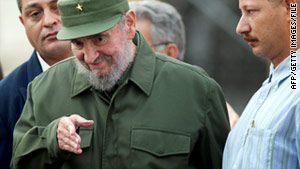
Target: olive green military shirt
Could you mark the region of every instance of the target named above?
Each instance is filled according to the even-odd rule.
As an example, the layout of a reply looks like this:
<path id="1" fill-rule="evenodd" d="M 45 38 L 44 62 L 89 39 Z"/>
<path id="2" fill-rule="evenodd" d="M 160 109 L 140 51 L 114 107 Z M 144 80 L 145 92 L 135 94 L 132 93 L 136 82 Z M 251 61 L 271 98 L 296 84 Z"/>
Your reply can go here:
<path id="1" fill-rule="evenodd" d="M 58 168 L 67 169 L 193 169 L 197 168 L 210 169 L 221 169 L 222 154 L 226 138 L 229 131 L 229 124 L 226 107 L 221 89 L 215 81 L 207 76 L 201 68 L 184 63 L 163 55 L 153 52 L 141 35 L 138 32 L 134 40 L 137 45 L 137 50 L 134 62 L 127 76 L 109 100 L 98 91 L 91 87 L 85 75 L 78 73 L 74 57 L 65 60 L 55 65 L 34 80 L 28 87 L 28 97 L 22 114 L 16 125 L 14 133 L 12 169 L 54 169 Z M 83 152 L 79 156 L 59 149 L 56 134 L 57 127 L 60 117 L 77 114 L 87 119 L 94 120 L 93 126 L 85 128 L 80 128 L 79 133 L 82 139 L 81 146 Z"/>

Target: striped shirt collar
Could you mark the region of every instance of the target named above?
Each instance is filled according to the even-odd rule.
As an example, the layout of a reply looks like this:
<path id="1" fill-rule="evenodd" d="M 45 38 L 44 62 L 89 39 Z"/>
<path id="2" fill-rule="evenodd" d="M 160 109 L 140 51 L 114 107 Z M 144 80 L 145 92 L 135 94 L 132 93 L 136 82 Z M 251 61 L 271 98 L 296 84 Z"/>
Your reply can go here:
<path id="1" fill-rule="evenodd" d="M 271 82 L 275 82 L 275 81 L 280 85 L 282 81 L 291 76 L 291 56 L 287 56 L 289 57 L 285 58 L 275 69 L 273 64 L 270 64 L 270 70 L 269 77 L 263 82 L 263 86 L 264 85 Z M 300 68 L 300 62 L 298 57 L 297 59 L 297 70 L 299 70 Z M 299 55 L 300 49 L 299 50 L 298 48 L 297 53 L 294 54 L 294 56 Z"/>

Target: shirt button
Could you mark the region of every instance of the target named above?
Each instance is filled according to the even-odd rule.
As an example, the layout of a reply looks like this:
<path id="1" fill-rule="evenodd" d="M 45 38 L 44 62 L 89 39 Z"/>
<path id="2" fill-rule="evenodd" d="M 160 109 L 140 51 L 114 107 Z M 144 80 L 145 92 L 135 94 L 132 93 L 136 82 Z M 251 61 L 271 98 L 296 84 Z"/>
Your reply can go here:
<path id="1" fill-rule="evenodd" d="M 263 99 L 259 99 L 259 101 L 258 101 L 260 104 L 263 103 Z"/>
<path id="2" fill-rule="evenodd" d="M 274 89 L 277 89 L 278 88 L 278 84 L 277 83 L 274 87 Z"/>
<path id="3" fill-rule="evenodd" d="M 255 120 L 252 120 L 250 124 L 250 126 L 252 129 L 255 125 Z"/>

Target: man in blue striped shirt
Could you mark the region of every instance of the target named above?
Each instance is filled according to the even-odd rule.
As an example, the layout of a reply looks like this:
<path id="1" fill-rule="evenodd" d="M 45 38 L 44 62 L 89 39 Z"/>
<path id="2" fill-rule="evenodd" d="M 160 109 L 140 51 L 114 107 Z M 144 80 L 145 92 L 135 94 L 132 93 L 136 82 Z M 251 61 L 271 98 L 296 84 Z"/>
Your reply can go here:
<path id="1" fill-rule="evenodd" d="M 263 57 L 271 61 L 269 77 L 263 83 L 260 89 L 254 95 L 249 102 L 237 123 L 230 133 L 227 140 L 223 156 L 223 169 L 300 169 L 300 92 L 299 59 L 300 51 L 298 50 L 300 39 L 296 41 L 299 36 L 299 27 L 296 23 L 300 13 L 299 4 L 294 0 L 239 0 L 239 7 L 242 11 L 242 15 L 236 29 L 237 33 L 243 35 L 245 40 L 249 45 L 255 55 Z"/>

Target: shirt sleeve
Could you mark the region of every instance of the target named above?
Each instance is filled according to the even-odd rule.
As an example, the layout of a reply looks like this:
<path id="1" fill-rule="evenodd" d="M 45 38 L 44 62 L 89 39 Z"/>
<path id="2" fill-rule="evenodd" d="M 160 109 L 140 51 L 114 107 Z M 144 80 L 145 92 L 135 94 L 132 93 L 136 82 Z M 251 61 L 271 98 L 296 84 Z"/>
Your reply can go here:
<path id="1" fill-rule="evenodd" d="M 3 114 L 1 112 L 0 117 L 0 160 L 1 168 L 5 169 L 9 169 L 9 165 L 11 154 L 11 150 L 12 144 L 11 142 L 12 140 L 10 136 L 9 131 L 10 131 L 7 124 L 7 118 L 3 118 Z"/>
<path id="2" fill-rule="evenodd" d="M 13 130 L 17 120 L 22 111 L 25 101 L 25 100 L 22 95 L 23 90 L 16 85 L 15 84 L 11 84 L 11 79 L 2 82 L 0 86 L 0 141 L 0 159 L 1 169 L 10 169 L 10 163 L 12 155 L 12 150 Z M 24 87 L 24 89 L 26 95 L 26 90 Z"/>
<path id="3" fill-rule="evenodd" d="M 207 105 L 208 107 L 204 127 L 202 133 L 200 133 L 201 137 L 200 144 L 200 149 L 199 149 L 201 156 L 201 166 L 207 166 L 204 168 L 218 169 L 222 169 L 222 157 L 225 144 L 228 134 L 230 130 L 229 120 L 227 111 L 226 104 L 222 91 L 220 87 L 217 83 L 213 83 L 209 86 L 210 88 L 207 94 L 208 101 Z"/>
<path id="4" fill-rule="evenodd" d="M 32 89 L 32 84 L 29 84 L 28 91 L 27 100 L 20 118 L 15 127 L 13 137 L 13 155 L 11 164 L 11 168 L 16 169 L 28 169 L 37 168 L 41 169 L 48 168 L 58 168 L 62 165 L 62 161 L 68 158 L 71 154 L 65 151 L 59 149 L 58 143 L 56 137 L 56 132 L 58 124 L 60 119 L 56 119 L 46 126 L 38 126 L 36 120 L 33 105 L 31 89 Z"/>

